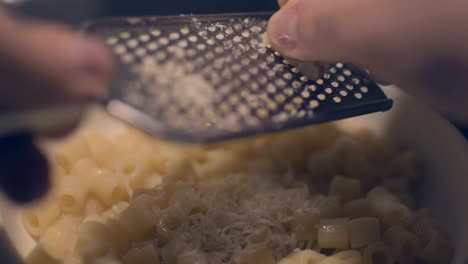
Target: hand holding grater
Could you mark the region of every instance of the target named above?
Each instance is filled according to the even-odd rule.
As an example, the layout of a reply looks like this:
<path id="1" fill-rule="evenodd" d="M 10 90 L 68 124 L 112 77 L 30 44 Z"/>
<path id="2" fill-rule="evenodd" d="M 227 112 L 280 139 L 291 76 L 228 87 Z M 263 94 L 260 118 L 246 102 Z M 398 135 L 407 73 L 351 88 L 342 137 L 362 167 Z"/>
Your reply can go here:
<path id="1" fill-rule="evenodd" d="M 104 39 L 115 54 L 117 62 L 117 70 L 107 96 L 100 102 L 110 114 L 156 137 L 187 143 L 207 143 L 290 129 L 390 109 L 392 104 L 376 83 L 371 80 L 364 71 L 342 63 L 334 64 L 317 78 L 310 79 L 302 74 L 299 69 L 262 41 L 270 14 L 253 13 L 249 14 L 126 18 L 105 19 L 88 23 L 83 29 Z M 0 134 L 29 130 L 46 129 L 62 119 L 44 123 L 43 113 L 39 113 L 38 117 L 23 123 L 16 113 L 11 113 L 9 123 L 0 118 Z M 54 108 L 45 114 L 59 113 Z M 17 126 L 8 126 L 13 123 Z"/>

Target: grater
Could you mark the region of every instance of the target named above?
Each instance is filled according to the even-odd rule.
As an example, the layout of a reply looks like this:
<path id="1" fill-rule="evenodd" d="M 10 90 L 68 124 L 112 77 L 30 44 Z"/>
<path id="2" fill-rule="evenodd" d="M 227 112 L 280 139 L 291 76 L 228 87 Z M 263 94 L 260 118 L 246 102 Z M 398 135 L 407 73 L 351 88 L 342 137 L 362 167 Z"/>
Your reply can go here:
<path id="1" fill-rule="evenodd" d="M 98 20 L 86 24 L 84 31 L 101 37 L 113 52 L 117 62 L 116 73 L 106 98 L 101 102 L 110 114 L 156 137 L 186 143 L 210 143 L 306 126 L 390 109 L 393 105 L 376 83 L 371 80 L 365 71 L 344 63 L 333 64 L 314 78 L 309 78 L 301 74 L 299 69 L 264 42 L 267 23 L 271 13 L 244 13 L 236 14 L 158 17 L 114 18 Z"/>
<path id="2" fill-rule="evenodd" d="M 268 20 L 271 14 L 263 13 L 244 14 L 131 18 L 102 20 L 87 25 L 86 30 L 103 38 L 113 51 L 119 63 L 118 72 L 106 103 L 109 113 L 153 135 L 171 140 L 186 142 L 214 142 L 304 126 L 390 109 L 392 104 L 376 83 L 370 80 L 366 72 L 350 65 L 338 63 L 329 68 L 318 78 L 310 79 L 300 73 L 298 69 L 263 41 Z"/>

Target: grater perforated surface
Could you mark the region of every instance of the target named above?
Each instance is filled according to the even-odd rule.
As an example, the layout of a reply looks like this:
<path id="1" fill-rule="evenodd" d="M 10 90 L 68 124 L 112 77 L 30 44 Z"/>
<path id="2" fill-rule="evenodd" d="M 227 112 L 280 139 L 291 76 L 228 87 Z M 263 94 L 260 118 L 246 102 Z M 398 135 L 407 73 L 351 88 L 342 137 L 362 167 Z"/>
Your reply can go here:
<path id="1" fill-rule="evenodd" d="M 297 68 L 263 42 L 269 14 L 241 14 L 236 15 L 204 16 L 153 17 L 102 20 L 91 24 L 86 29 L 104 38 L 115 54 L 119 63 L 118 72 L 107 101 L 107 108 L 110 113 L 156 136 L 184 142 L 212 142 L 318 123 L 380 111 L 388 110 L 393 104 L 372 80 L 364 72 L 349 65 L 338 63 L 325 70 L 321 78 L 310 80 L 299 72 Z"/>

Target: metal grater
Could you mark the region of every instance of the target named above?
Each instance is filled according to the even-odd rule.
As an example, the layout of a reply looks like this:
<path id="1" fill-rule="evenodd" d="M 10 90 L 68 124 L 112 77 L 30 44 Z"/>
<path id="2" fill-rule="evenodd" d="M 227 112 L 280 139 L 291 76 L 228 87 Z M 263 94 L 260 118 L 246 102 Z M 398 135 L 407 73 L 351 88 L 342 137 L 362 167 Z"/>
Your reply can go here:
<path id="1" fill-rule="evenodd" d="M 349 65 L 338 63 L 331 67 L 320 79 L 310 80 L 301 74 L 298 69 L 262 41 L 270 14 L 248 14 L 160 17 L 126 18 L 107 19 L 88 24 L 84 29 L 103 38 L 112 49 L 118 61 L 117 73 L 105 105 L 111 114 L 157 137 L 189 143 L 212 142 L 233 139 L 262 133 L 273 132 L 391 109 L 392 104 L 375 82 L 369 79 L 366 73 Z"/>

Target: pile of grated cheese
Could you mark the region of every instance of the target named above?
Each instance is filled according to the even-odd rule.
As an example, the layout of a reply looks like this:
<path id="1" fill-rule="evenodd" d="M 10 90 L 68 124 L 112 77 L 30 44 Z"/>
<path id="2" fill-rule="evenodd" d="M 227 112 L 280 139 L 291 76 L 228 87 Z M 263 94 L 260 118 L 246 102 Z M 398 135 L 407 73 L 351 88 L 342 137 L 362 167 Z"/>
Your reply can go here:
<path id="1" fill-rule="evenodd" d="M 301 212 L 315 207 L 306 187 L 287 188 L 274 176 L 263 174 L 238 174 L 225 177 L 215 177 L 201 180 L 193 190 L 198 194 L 207 211 L 191 215 L 175 230 L 171 243 L 173 252 L 177 256 L 182 256 L 187 254 L 203 263 L 215 264 L 226 263 L 238 263 L 241 251 L 250 245 L 262 244 L 273 250 L 274 257 L 278 260 L 290 254 L 296 246 L 296 239 L 290 229 L 295 212 Z M 204 190 L 201 194 L 199 190 Z"/>

